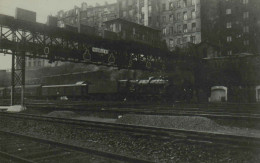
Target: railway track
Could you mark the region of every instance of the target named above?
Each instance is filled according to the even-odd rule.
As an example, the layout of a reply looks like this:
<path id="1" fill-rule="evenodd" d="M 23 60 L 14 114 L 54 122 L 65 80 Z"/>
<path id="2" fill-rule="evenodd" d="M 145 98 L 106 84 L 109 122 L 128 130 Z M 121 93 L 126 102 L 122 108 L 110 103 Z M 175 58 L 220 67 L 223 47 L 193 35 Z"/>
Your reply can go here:
<path id="1" fill-rule="evenodd" d="M 218 111 L 214 110 L 212 111 L 202 110 L 182 109 L 143 109 L 125 108 L 103 108 L 99 111 L 117 112 L 122 113 L 133 113 L 137 114 L 154 115 L 158 115 L 177 116 L 175 115 L 182 116 L 199 116 L 211 118 L 224 118 L 243 119 L 247 119 L 260 121 L 260 114 L 256 113 L 235 113 Z"/>
<path id="2" fill-rule="evenodd" d="M 62 124 L 67 126 L 80 127 L 91 127 L 95 129 L 109 132 L 114 131 L 119 132 L 126 132 L 130 134 L 135 134 L 152 136 L 161 137 L 166 137 L 170 139 L 179 139 L 191 142 L 195 142 L 202 143 L 204 142 L 217 145 L 225 145 L 237 148 L 250 148 L 250 149 L 254 148 L 259 149 L 260 147 L 260 137 L 244 136 L 234 135 L 212 132 L 206 132 L 176 129 L 163 128 L 155 127 L 142 126 L 110 123 L 101 122 L 87 121 L 61 118 L 57 118 L 42 116 L 23 114 L 16 114 L 12 113 L 0 112 L 0 118 L 7 118 L 18 119 L 23 121 L 27 121 L 29 120 L 34 121 L 38 123 L 40 122 L 44 124 L 46 122 L 54 124 Z"/>
<path id="3" fill-rule="evenodd" d="M 28 136 L 10 132 L 4 131 L 0 131 L 0 160 L 2 163 L 9 162 L 29 163 L 44 162 L 53 163 L 62 162 L 66 163 L 77 162 L 87 163 L 88 162 L 131 162 L 135 163 L 136 162 L 140 162 L 147 163 L 152 161 L 144 160 L 121 155 L 112 153 L 105 152 L 73 145 L 66 144 L 50 140 Z"/>
<path id="4" fill-rule="evenodd" d="M 120 107 L 113 105 L 98 106 L 88 107 L 88 105 L 84 106 L 86 107 L 81 106 L 85 104 L 81 103 L 77 104 L 63 104 L 57 105 L 54 103 L 45 104 L 43 103 L 32 103 L 27 105 L 28 109 L 29 108 L 60 110 L 81 111 L 102 112 L 106 112 L 118 114 L 127 114 L 131 113 L 135 114 L 154 115 L 180 116 L 197 116 L 210 118 L 227 119 L 250 121 L 260 122 L 260 113 L 256 110 L 250 110 L 252 111 L 244 110 L 245 111 L 239 110 L 226 110 L 222 108 L 223 109 L 208 109 L 202 108 L 204 109 L 196 108 L 181 108 L 183 109 L 166 106 L 165 107 L 157 106 L 144 106 L 140 104 L 139 105 L 135 104 L 134 106 L 130 106 L 130 104 L 125 105 Z"/>
<path id="5" fill-rule="evenodd" d="M 111 107 L 118 108 L 135 110 L 168 111 L 177 111 L 182 112 L 180 111 L 193 112 L 210 112 L 215 113 L 246 114 L 259 114 L 260 116 L 260 104 L 241 104 L 241 106 L 237 104 L 210 104 L 198 105 L 200 104 L 195 105 L 189 104 L 191 105 L 172 104 L 168 104 L 156 103 L 152 104 L 137 102 L 131 102 L 125 101 L 127 102 L 113 101 L 109 102 L 101 101 L 48 101 L 48 102 L 44 100 L 27 100 L 26 105 L 26 106 L 31 107 L 45 108 L 70 109 L 80 109 L 85 108 L 83 109 L 97 107 L 106 107 L 113 108 Z"/>

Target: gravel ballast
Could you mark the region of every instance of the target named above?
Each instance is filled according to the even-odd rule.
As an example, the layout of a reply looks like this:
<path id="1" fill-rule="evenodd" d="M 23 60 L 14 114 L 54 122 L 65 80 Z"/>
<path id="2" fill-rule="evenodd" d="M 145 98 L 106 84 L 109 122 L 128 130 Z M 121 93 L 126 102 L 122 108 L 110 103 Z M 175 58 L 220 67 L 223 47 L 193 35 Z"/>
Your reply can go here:
<path id="1" fill-rule="evenodd" d="M 126 114 L 128 115 L 124 115 L 116 121 L 116 123 L 129 124 L 137 125 L 150 126 L 179 129 L 191 130 L 200 131 L 214 132 L 230 134 L 248 136 L 255 136 L 260 137 L 260 132 L 259 130 L 244 128 L 222 126 L 218 124 L 212 120 L 208 118 L 196 116 L 168 116 L 148 115 L 144 115 Z"/>
<path id="2" fill-rule="evenodd" d="M 5 117 L 1 116 L 0 119 L 0 126 L 2 130 L 17 132 L 33 136 L 45 138 L 62 142 L 101 150 L 120 154 L 129 155 L 134 157 L 146 159 L 157 162 L 260 162 L 260 158 L 259 151 L 253 150 L 247 150 L 240 148 L 233 148 L 222 145 L 217 146 L 205 143 L 189 142 L 181 139 L 161 138 L 132 134 L 127 132 L 115 131 L 97 129 L 90 127 L 86 127 L 64 124 L 60 124 L 42 121 L 30 120 L 22 120 L 18 118 Z M 208 126 L 212 125 L 216 127 L 219 125 L 210 122 Z M 124 116 L 120 119 L 121 123 L 124 120 Z M 204 123 L 207 121 L 200 120 Z M 139 118 L 145 119 L 140 116 Z M 181 122 L 184 126 L 184 122 Z"/>

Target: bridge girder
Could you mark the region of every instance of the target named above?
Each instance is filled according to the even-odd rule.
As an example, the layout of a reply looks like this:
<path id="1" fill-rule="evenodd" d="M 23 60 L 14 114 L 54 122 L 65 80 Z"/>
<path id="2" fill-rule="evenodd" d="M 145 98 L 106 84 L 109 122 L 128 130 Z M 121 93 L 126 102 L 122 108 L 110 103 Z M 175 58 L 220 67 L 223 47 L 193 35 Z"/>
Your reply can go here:
<path id="1" fill-rule="evenodd" d="M 13 53 L 9 51 L 17 51 L 17 49 L 21 52 L 26 52 L 24 56 L 36 58 L 48 59 L 50 62 L 55 61 L 65 61 L 87 63 L 110 66 L 129 69 L 154 70 L 160 70 L 164 69 L 167 62 L 169 61 L 170 56 L 170 52 L 159 47 L 153 47 L 149 45 L 133 41 L 121 40 L 113 40 L 100 37 L 87 35 L 72 31 L 56 27 L 47 26 L 47 25 L 39 23 L 33 23 L 15 19 L 12 17 L 4 15 L 0 15 L 0 52 L 7 53 Z M 108 52 L 95 52 L 92 48 L 97 48 Z M 24 43 L 20 43 L 23 39 Z M 15 40 L 11 39 L 15 37 Z"/>

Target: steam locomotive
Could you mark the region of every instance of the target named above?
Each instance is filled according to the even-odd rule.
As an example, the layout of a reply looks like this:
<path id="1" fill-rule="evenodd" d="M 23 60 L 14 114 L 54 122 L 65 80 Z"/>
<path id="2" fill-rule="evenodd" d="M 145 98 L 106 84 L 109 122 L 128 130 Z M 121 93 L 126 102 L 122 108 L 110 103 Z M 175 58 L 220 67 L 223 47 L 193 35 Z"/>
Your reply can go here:
<path id="1" fill-rule="evenodd" d="M 185 100 L 190 100 L 193 93 L 192 88 L 185 88 L 182 86 L 178 86 L 173 83 L 169 79 L 149 77 L 151 78 L 144 80 L 124 80 L 112 81 L 89 83 L 91 82 L 78 82 L 74 84 L 60 85 L 25 85 L 24 95 L 26 99 L 57 100 L 96 100 L 109 101 L 113 100 L 118 101 L 126 100 L 137 101 L 165 101 L 169 102 Z M 11 86 L 6 88 L 0 88 L 0 99 L 11 99 Z M 15 99 L 20 97 L 21 91 L 21 87 L 15 87 L 14 94 Z"/>

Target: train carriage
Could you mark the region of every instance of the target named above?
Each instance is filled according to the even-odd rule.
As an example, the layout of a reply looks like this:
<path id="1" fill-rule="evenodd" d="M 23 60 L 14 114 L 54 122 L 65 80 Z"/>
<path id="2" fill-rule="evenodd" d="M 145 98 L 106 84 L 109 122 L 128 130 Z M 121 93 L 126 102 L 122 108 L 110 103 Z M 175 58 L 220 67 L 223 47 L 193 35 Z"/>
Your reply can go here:
<path id="1" fill-rule="evenodd" d="M 5 88 L 0 88 L 0 99 L 4 99 L 5 93 Z"/>
<path id="2" fill-rule="evenodd" d="M 41 85 L 26 85 L 25 88 L 24 94 L 25 98 L 30 99 L 37 99 L 41 98 Z"/>
<path id="3" fill-rule="evenodd" d="M 52 99 L 54 100 L 59 99 L 63 97 L 70 99 L 78 100 L 79 99 L 87 98 L 88 89 L 87 84 L 69 84 L 67 85 L 52 85 L 42 86 L 42 96 L 43 98 Z"/>
<path id="4" fill-rule="evenodd" d="M 107 81 L 105 82 L 97 82 L 93 84 L 89 84 L 88 87 L 88 93 L 90 97 L 94 100 L 116 100 L 120 98 L 118 93 L 119 91 L 118 86 L 118 82 L 116 81 Z"/>

